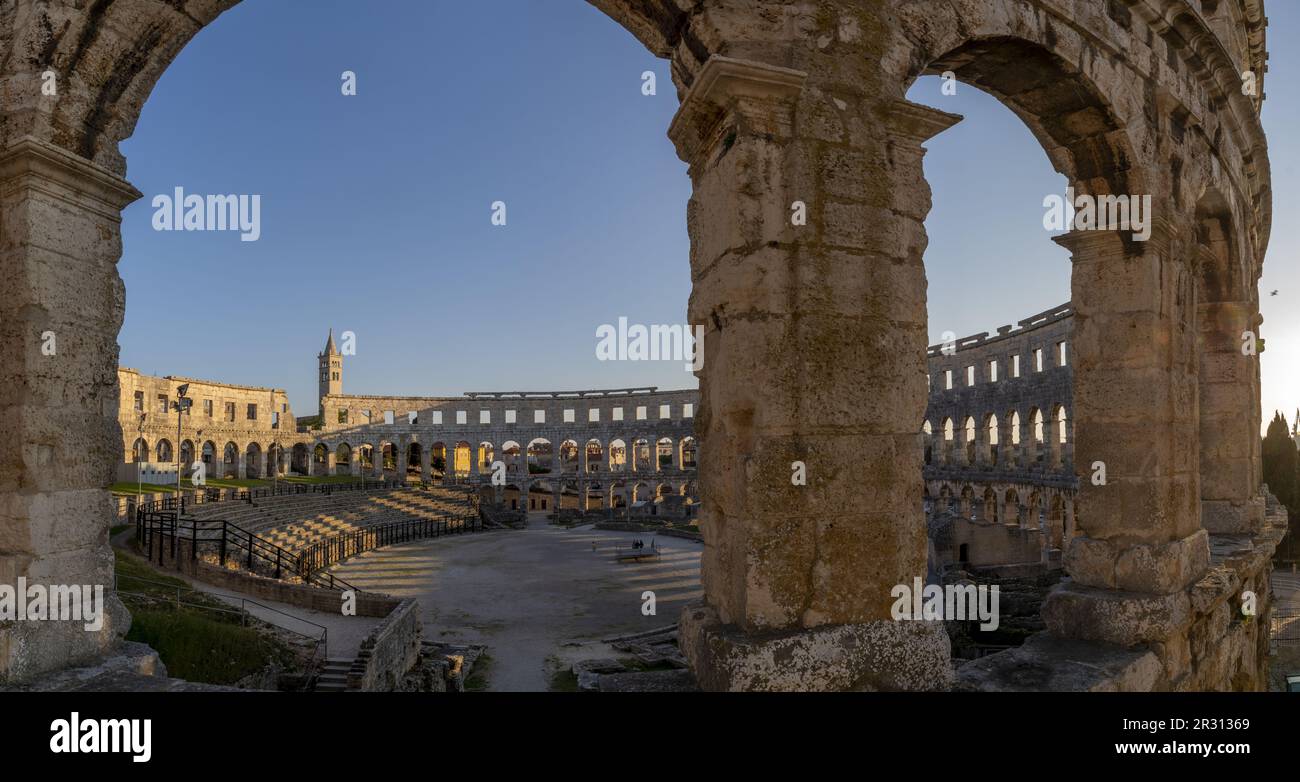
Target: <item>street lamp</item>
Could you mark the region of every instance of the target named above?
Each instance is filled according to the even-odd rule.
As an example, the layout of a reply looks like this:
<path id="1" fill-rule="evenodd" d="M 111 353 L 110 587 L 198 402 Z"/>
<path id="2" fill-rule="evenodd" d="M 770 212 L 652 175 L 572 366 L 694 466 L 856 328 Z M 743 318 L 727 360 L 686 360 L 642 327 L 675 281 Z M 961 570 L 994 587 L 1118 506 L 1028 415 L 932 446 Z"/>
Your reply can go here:
<path id="1" fill-rule="evenodd" d="M 182 384 L 177 389 L 177 400 L 173 403 L 173 407 L 177 412 L 177 437 L 175 446 L 176 462 L 176 488 L 175 507 L 178 521 L 180 517 L 181 503 L 181 454 L 182 420 L 184 414 L 192 405 L 192 400 L 187 398 L 188 384 Z"/>
<path id="2" fill-rule="evenodd" d="M 273 451 L 271 469 L 273 480 L 273 496 L 277 496 L 278 488 L 278 477 L 279 465 L 281 458 L 281 448 L 278 436 L 273 439 L 272 449 Z"/>
<path id="3" fill-rule="evenodd" d="M 140 416 L 138 430 L 139 436 L 136 443 L 133 447 L 133 458 L 136 466 L 137 478 L 137 494 L 135 499 L 135 503 L 137 510 L 140 503 L 140 498 L 142 494 L 142 482 L 140 452 L 138 448 L 139 443 L 143 436 L 148 413 L 141 411 Z"/>

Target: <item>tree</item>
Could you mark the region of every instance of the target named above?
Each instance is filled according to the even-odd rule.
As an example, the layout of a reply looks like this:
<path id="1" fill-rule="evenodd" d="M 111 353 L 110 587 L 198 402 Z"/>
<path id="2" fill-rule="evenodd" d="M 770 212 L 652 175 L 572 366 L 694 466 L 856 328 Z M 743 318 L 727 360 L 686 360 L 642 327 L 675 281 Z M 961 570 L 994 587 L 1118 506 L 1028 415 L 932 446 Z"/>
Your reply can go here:
<path id="1" fill-rule="evenodd" d="M 1296 444 L 1288 430 L 1286 419 L 1279 412 L 1275 412 L 1274 419 L 1270 422 L 1262 446 L 1263 477 L 1273 495 L 1288 508 L 1293 516 L 1300 511 L 1300 465 L 1298 465 Z"/>

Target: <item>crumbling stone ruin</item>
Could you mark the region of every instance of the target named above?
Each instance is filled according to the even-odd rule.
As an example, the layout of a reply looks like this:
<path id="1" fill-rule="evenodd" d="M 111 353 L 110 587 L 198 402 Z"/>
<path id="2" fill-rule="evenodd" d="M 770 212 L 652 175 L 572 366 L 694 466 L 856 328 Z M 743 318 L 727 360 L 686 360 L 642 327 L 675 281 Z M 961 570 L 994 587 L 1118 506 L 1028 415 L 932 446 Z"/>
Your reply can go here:
<path id="1" fill-rule="evenodd" d="M 698 413 L 705 601 L 681 619 L 680 647 L 704 689 L 909 690 L 952 688 L 1257 689 L 1265 685 L 1266 622 L 1238 620 L 1242 591 L 1254 591 L 1267 617 L 1269 555 L 1281 533 L 1260 489 L 1258 363 L 1238 348 L 1260 328 L 1257 284 L 1271 225 L 1271 174 L 1259 116 L 1266 68 L 1264 7 L 1256 0 L 591 0 L 657 55 L 670 59 L 681 108 L 668 131 L 692 179 L 690 323 L 706 328 Z M 1152 197 L 1153 227 L 1148 241 L 1117 230 L 1073 230 L 1057 240 L 1072 252 L 1075 527 L 1062 558 L 1068 581 L 1050 594 L 1042 612 L 1048 630 L 1015 649 L 966 664 L 955 682 L 949 641 L 941 626 L 890 620 L 890 588 L 926 573 L 922 426 L 926 405 L 926 216 L 931 206 L 921 145 L 962 119 L 904 99 L 918 75 L 946 73 L 996 96 L 1022 119 L 1078 195 Z M 7 436 L 0 439 L 0 581 L 108 583 L 108 482 L 120 453 L 116 337 L 122 321 L 120 211 L 142 195 L 128 182 L 119 142 L 130 135 L 151 89 L 182 46 L 235 0 L 92 2 L 17 0 L 0 6 L 0 182 L 0 270 L 10 286 L 0 302 L 0 403 Z M 116 644 L 126 617 L 120 609 L 97 635 L 47 625 L 0 628 L 0 676 L 12 678 L 95 659 Z M 42 354 L 40 334 L 59 334 L 59 359 Z M 1109 480 L 1096 486 L 1082 467 L 1104 462 Z M 57 74 L 58 96 L 43 96 L 41 74 Z M 796 461 L 808 467 L 806 486 L 789 480 Z M 806 225 L 790 220 L 797 204 L 807 208 Z"/>

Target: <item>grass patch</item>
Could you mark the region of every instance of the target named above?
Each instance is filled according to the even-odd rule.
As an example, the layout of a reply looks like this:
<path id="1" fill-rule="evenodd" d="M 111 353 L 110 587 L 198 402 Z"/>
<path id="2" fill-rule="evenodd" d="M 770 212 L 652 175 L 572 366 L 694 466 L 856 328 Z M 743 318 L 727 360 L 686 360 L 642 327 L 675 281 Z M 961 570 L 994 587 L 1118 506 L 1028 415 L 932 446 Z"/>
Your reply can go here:
<path id="1" fill-rule="evenodd" d="M 177 601 L 194 604 L 202 608 L 233 610 L 230 605 L 195 589 L 186 581 L 157 572 L 143 560 L 115 549 L 115 574 L 117 578 L 117 588 L 122 592 L 121 599 L 130 608 L 157 608 L 164 599 L 174 606 Z M 239 622 L 238 616 L 232 614 L 232 621 Z"/>
<path id="2" fill-rule="evenodd" d="M 166 486 L 155 484 L 145 483 L 137 485 L 136 483 L 119 483 L 111 484 L 110 489 L 111 493 L 123 496 L 133 496 L 137 495 L 175 492 L 175 486 Z M 183 481 L 182 488 L 188 488 L 188 481 Z"/>
<path id="3" fill-rule="evenodd" d="M 222 685 L 232 685 L 272 663 L 277 663 L 287 668 L 294 666 L 294 656 L 291 650 L 254 629 L 211 618 L 196 611 L 183 608 L 179 610 L 160 608 L 137 608 L 132 611 L 132 624 L 126 640 L 146 643 L 157 651 L 171 676 L 190 681 Z"/>
<path id="4" fill-rule="evenodd" d="M 483 653 L 475 662 L 470 675 L 464 682 L 464 689 L 468 692 L 479 692 L 486 691 L 488 686 L 488 677 L 493 661 L 489 654 Z"/>
<path id="5" fill-rule="evenodd" d="M 215 478 L 210 477 L 206 479 L 206 486 L 210 488 L 261 488 L 272 486 L 272 481 L 268 479 L 259 479 Z"/>
<path id="6" fill-rule="evenodd" d="M 334 476 L 293 476 L 281 478 L 280 481 L 285 483 L 315 485 L 343 484 L 360 483 L 362 478 L 358 476 L 342 475 L 336 475 Z"/>
<path id="7" fill-rule="evenodd" d="M 294 651 L 275 637 L 243 625 L 243 616 L 229 604 L 194 589 L 185 581 L 159 573 L 137 558 L 115 550 L 117 580 L 120 598 L 132 614 L 132 625 L 125 639 L 146 643 L 158 652 L 170 675 L 190 681 L 229 686 L 273 663 L 289 668 L 297 667 Z"/>
<path id="8" fill-rule="evenodd" d="M 110 527 L 110 537 L 115 536 L 128 529 L 131 525 L 127 524 L 123 524 Z"/>

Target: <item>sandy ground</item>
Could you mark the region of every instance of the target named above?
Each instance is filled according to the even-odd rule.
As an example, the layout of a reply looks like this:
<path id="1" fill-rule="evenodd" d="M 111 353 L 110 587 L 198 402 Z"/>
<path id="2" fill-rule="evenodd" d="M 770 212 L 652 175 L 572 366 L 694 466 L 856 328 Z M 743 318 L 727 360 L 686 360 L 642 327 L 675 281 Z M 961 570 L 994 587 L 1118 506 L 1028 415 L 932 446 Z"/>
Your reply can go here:
<path id="1" fill-rule="evenodd" d="M 486 532 L 432 540 L 369 552 L 335 567 L 332 572 L 360 588 L 419 599 L 428 640 L 485 644 L 492 659 L 487 678 L 491 691 L 536 691 L 548 689 L 551 671 L 579 649 L 588 657 L 601 637 L 654 629 L 675 623 L 683 606 L 702 595 L 699 579 L 700 543 L 666 536 L 654 538 L 663 555 L 659 560 L 632 564 L 617 564 L 614 551 L 641 537 L 649 544 L 652 535 L 578 528 L 570 531 L 547 525 L 542 515 L 534 515 L 527 530 Z M 643 615 L 643 592 L 654 591 L 656 615 Z"/>

